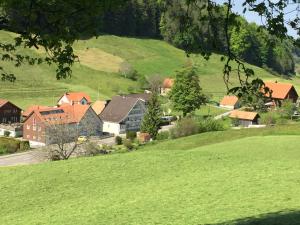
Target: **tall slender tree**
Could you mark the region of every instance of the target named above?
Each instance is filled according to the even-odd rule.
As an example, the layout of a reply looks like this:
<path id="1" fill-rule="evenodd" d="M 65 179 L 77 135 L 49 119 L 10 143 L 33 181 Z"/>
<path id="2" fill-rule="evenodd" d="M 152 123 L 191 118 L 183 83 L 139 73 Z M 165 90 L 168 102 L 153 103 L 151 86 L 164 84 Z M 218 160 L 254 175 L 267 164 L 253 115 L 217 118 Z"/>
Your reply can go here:
<path id="1" fill-rule="evenodd" d="M 148 105 L 147 111 L 143 119 L 141 127 L 141 131 L 144 132 L 149 133 L 153 139 L 156 139 L 160 126 L 162 111 L 160 103 L 158 98 L 158 94 L 157 93 L 153 93 L 149 102 Z"/>

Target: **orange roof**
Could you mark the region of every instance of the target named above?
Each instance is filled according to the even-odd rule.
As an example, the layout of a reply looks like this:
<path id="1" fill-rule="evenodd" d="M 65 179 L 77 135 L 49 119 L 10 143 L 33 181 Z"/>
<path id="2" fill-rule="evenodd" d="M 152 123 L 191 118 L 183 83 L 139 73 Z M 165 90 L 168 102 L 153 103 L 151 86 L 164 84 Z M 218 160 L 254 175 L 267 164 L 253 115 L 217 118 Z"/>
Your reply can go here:
<path id="1" fill-rule="evenodd" d="M 105 107 L 107 102 L 105 101 L 96 101 L 92 106 L 93 110 L 95 111 L 97 115 L 101 114 L 101 113 L 104 109 Z"/>
<path id="2" fill-rule="evenodd" d="M 235 106 L 239 99 L 237 98 L 239 97 L 233 96 L 224 96 L 220 103 L 220 105 L 222 105 Z"/>
<path id="3" fill-rule="evenodd" d="M 163 88 L 172 88 L 172 87 L 174 83 L 174 79 L 168 78 L 166 78 L 163 82 Z"/>
<path id="4" fill-rule="evenodd" d="M 8 101 L 9 100 L 1 99 L 0 100 L 0 106 L 1 106 L 7 103 Z"/>
<path id="5" fill-rule="evenodd" d="M 90 104 L 91 100 L 90 96 L 83 92 L 68 92 L 64 94 L 60 99 L 64 96 L 66 96 L 69 100 L 74 102 L 78 102 L 82 100 L 84 97 Z"/>
<path id="6" fill-rule="evenodd" d="M 29 117 L 34 113 L 40 118 L 42 122 L 50 124 L 63 124 L 76 123 L 80 122 L 83 117 L 90 106 L 86 105 L 77 104 L 75 105 L 66 105 L 59 107 L 50 107 L 42 109 L 37 109 L 31 112 L 29 116 Z"/>
<path id="7" fill-rule="evenodd" d="M 271 98 L 282 99 L 286 99 L 289 92 L 295 87 L 291 84 L 287 83 L 281 83 L 269 82 L 265 82 L 265 86 L 269 88 L 272 92 L 271 96 L 273 97 Z"/>
<path id="8" fill-rule="evenodd" d="M 35 110 L 38 110 L 50 108 L 52 107 L 47 106 L 33 105 L 29 107 L 21 114 L 25 117 L 28 117 L 31 113 L 31 112 Z"/>
<path id="9" fill-rule="evenodd" d="M 229 116 L 231 118 L 236 118 L 246 120 L 254 120 L 258 115 L 259 117 L 258 113 L 254 112 L 249 112 L 243 111 L 235 110 L 231 112 Z"/>

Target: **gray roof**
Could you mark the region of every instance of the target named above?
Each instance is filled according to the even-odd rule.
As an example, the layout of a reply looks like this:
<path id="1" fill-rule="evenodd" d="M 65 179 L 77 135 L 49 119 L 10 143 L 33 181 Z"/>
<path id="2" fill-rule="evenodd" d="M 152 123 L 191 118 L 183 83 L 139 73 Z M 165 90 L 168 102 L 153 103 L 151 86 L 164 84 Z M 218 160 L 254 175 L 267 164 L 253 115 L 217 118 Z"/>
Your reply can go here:
<path id="1" fill-rule="evenodd" d="M 124 96 L 128 97 L 137 98 L 141 99 L 146 102 L 148 102 L 150 99 L 152 95 L 153 94 L 147 93 L 138 93 L 134 94 L 129 94 Z"/>
<path id="2" fill-rule="evenodd" d="M 120 96 L 114 96 L 99 116 L 104 121 L 106 121 L 118 123 L 122 122 L 139 100 L 140 99 L 130 97 Z"/>

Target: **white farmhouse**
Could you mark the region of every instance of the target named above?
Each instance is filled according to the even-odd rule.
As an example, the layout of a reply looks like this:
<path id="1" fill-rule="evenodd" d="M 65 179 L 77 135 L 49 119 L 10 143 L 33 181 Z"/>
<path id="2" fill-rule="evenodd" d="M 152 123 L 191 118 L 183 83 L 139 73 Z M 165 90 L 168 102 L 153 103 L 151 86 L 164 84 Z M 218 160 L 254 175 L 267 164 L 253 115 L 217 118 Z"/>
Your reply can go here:
<path id="1" fill-rule="evenodd" d="M 122 96 L 114 96 L 108 104 L 100 115 L 100 117 L 103 122 L 103 132 L 105 132 L 117 135 L 125 133 L 128 131 L 136 131 L 140 130 L 141 123 L 144 115 L 146 111 L 145 101 L 144 101 L 139 98 L 128 97 Z"/>

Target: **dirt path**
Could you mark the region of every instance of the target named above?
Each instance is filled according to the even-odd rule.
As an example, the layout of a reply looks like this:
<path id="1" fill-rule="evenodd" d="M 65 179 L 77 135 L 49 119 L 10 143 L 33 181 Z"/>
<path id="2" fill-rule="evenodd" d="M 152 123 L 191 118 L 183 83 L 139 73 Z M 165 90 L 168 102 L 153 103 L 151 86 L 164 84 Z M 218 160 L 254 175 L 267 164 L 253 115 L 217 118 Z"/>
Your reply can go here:
<path id="1" fill-rule="evenodd" d="M 34 164 L 46 161 L 46 152 L 45 152 L 41 150 L 35 150 L 31 151 L 20 153 L 3 156 L 0 157 L 0 167 L 4 166 L 8 166 L 23 165 Z"/>

